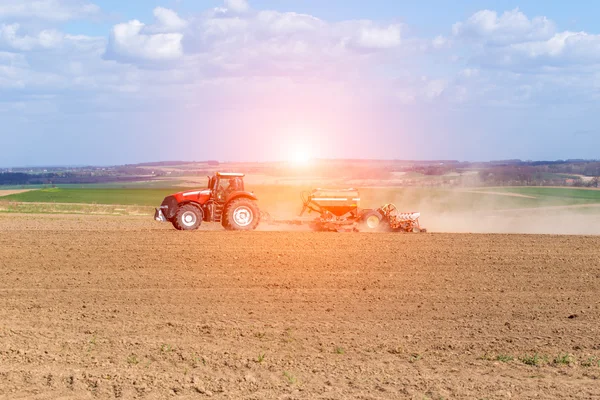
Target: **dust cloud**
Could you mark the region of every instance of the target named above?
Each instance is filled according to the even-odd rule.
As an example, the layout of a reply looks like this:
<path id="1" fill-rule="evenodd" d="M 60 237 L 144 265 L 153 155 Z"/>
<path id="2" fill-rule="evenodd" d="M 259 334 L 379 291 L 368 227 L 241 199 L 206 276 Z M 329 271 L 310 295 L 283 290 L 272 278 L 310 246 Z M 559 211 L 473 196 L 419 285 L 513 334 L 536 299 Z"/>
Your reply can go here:
<path id="1" fill-rule="evenodd" d="M 374 187 L 361 189 L 361 208 L 377 208 L 389 203 L 394 203 L 401 212 L 421 212 L 420 224 L 430 232 L 451 233 L 488 233 L 600 235 L 600 204 L 561 205 L 560 201 L 497 191 L 493 188 L 435 189 L 420 188 Z M 294 187 L 283 187 L 274 192 L 264 192 L 259 194 L 261 209 L 269 215 L 260 223 L 259 230 L 270 231 L 308 231 L 307 225 L 273 224 L 268 220 L 299 220 L 310 221 L 317 216 L 313 213 L 299 217 L 302 206 L 300 195 L 301 188 Z"/>
<path id="2" fill-rule="evenodd" d="M 500 233 L 513 234 L 600 235 L 600 204 L 585 204 L 565 206 L 558 206 L 533 198 L 534 203 L 524 207 L 516 207 L 512 199 L 504 193 L 495 194 L 490 191 L 483 196 L 478 196 L 466 204 L 460 204 L 464 199 L 464 193 L 448 191 L 440 199 L 421 199 L 416 205 L 416 211 L 421 212 L 421 224 L 431 232 L 458 233 Z M 402 204 L 402 200 L 397 198 L 398 204 Z"/>
<path id="3" fill-rule="evenodd" d="M 424 214 L 421 221 L 423 225 L 427 227 L 430 232 L 480 233 L 545 234 L 594 235 L 600 235 L 600 214 L 587 215 L 580 213 L 563 210 L 548 211 L 532 210 L 530 211 L 506 211 L 487 214 L 479 212 L 467 213 L 454 213 L 448 212 Z M 597 211 L 600 213 L 600 207 Z"/>

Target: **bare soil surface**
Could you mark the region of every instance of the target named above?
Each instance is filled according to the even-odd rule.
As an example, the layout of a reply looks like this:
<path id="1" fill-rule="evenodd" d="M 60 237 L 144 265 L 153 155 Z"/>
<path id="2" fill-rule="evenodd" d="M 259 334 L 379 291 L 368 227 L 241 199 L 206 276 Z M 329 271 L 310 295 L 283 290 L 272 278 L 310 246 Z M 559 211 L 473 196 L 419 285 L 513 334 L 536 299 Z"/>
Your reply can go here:
<path id="1" fill-rule="evenodd" d="M 185 233 L 140 217 L 0 215 L 0 399 L 36 399 L 137 398 L 309 399 L 572 398 L 600 398 L 600 237 L 582 236 L 459 234 L 334 234 L 302 232 L 268 232 L 234 233 L 216 229 Z"/>
<path id="2" fill-rule="evenodd" d="M 30 191 L 29 189 L 26 189 L 22 190 L 0 190 L 0 197 L 9 196 L 9 195 L 18 194 Z"/>

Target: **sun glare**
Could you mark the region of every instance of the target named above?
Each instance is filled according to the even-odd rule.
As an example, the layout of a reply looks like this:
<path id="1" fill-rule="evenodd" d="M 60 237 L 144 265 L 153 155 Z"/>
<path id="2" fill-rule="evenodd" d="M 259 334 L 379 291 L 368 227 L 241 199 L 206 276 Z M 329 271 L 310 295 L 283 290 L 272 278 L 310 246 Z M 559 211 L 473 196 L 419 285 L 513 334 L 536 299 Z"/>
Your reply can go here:
<path id="1" fill-rule="evenodd" d="M 302 150 L 297 150 L 291 155 L 290 162 L 290 163 L 296 166 L 304 166 L 308 165 L 311 161 L 311 158 L 310 154 L 306 151 Z"/>

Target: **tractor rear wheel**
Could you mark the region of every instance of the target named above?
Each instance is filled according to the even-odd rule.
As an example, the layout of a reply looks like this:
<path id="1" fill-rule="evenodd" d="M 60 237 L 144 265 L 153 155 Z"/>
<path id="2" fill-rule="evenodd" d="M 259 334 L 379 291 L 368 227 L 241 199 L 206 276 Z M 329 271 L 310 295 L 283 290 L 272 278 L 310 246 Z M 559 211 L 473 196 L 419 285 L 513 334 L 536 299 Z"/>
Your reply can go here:
<path id="1" fill-rule="evenodd" d="M 255 201 L 245 198 L 241 198 L 231 201 L 227 206 L 224 215 L 222 224 L 227 230 L 248 231 L 255 230 L 260 222 L 260 211 Z"/>
<path id="2" fill-rule="evenodd" d="M 199 208 L 191 204 L 187 204 L 182 206 L 177 210 L 173 223 L 174 227 L 179 230 L 195 230 L 199 228 L 202 222 L 203 217 L 202 212 Z"/>
<path id="3" fill-rule="evenodd" d="M 373 232 L 382 230 L 382 225 L 383 217 L 378 211 L 374 210 L 369 210 L 362 214 L 359 221 L 359 230 L 362 232 Z"/>

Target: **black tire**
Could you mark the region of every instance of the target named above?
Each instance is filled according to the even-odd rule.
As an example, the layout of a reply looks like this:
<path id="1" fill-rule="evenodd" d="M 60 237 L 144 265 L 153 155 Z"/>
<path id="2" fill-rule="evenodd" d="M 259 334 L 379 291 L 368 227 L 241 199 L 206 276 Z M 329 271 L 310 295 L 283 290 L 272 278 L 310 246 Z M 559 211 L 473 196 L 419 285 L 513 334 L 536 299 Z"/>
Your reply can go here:
<path id="1" fill-rule="evenodd" d="M 194 205 L 190 204 L 182 205 L 177 211 L 173 223 L 174 227 L 179 230 L 189 231 L 190 230 L 197 230 L 200 226 L 202 222 L 203 218 L 202 210 Z"/>
<path id="2" fill-rule="evenodd" d="M 242 198 L 231 201 L 227 206 L 224 215 L 222 224 L 227 230 L 242 231 L 250 231 L 256 229 L 260 221 L 260 211 L 255 201 L 247 198 Z"/>
<path id="3" fill-rule="evenodd" d="M 359 222 L 359 231 L 364 232 L 373 232 L 382 231 L 384 227 L 383 220 L 383 216 L 376 210 L 369 210 L 364 212 L 360 217 Z"/>
<path id="4" fill-rule="evenodd" d="M 232 230 L 232 229 L 228 223 L 227 220 L 226 216 L 224 215 L 221 222 L 222 225 L 225 230 Z"/>

